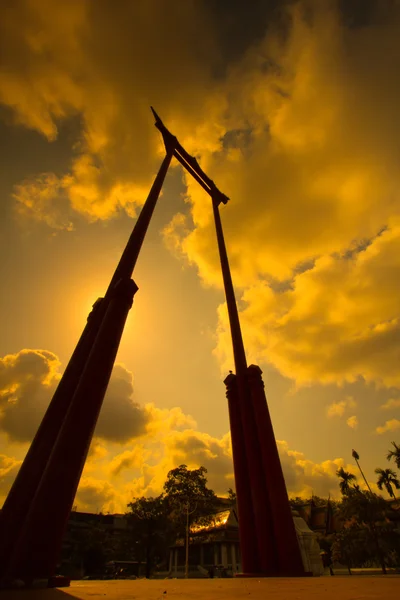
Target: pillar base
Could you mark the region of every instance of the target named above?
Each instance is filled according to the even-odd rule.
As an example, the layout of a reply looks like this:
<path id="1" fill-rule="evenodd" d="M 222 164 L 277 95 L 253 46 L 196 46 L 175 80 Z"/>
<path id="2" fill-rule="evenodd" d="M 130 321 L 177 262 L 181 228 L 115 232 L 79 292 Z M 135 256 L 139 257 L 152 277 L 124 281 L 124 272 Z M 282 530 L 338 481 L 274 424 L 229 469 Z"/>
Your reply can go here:
<path id="1" fill-rule="evenodd" d="M 21 579 L 17 579 L 1 582 L 0 583 L 0 590 L 31 589 L 61 588 L 70 586 L 70 578 L 63 576 L 60 575 L 47 578 L 34 579 L 30 581 L 25 581 Z"/>
<path id="2" fill-rule="evenodd" d="M 263 573 L 237 573 L 233 576 L 236 578 L 264 578 L 269 577 L 269 576 Z"/>
<path id="3" fill-rule="evenodd" d="M 270 575 L 263 573 L 237 573 L 233 576 L 236 578 L 282 578 L 313 577 L 313 572 L 304 572 L 299 574 L 294 575 L 289 573 L 287 574 L 283 573 L 275 574 L 270 574 Z"/>

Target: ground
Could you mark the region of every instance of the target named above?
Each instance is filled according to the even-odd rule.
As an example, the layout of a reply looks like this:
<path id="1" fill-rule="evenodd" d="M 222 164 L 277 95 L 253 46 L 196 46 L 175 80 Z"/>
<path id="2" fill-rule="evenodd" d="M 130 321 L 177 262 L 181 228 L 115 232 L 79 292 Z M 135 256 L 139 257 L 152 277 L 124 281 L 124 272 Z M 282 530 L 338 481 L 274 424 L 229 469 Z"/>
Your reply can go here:
<path id="1" fill-rule="evenodd" d="M 21 591 L 0 591 L 0 600 L 97 600 L 101 598 L 108 600 L 232 600 L 238 599 L 261 600 L 267 599 L 280 600 L 384 600 L 397 597 L 399 592 L 400 576 L 379 576 L 327 577 L 299 579 L 257 579 L 163 580 L 141 580 L 131 581 L 127 580 L 99 581 L 73 581 L 70 588 Z"/>

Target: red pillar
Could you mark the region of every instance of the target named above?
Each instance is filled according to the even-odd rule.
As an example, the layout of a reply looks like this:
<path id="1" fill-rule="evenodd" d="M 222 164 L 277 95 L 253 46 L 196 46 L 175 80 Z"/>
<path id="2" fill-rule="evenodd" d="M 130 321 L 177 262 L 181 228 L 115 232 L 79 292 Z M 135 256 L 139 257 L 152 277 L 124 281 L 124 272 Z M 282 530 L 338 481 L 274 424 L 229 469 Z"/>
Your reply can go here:
<path id="1" fill-rule="evenodd" d="M 254 413 L 263 466 L 259 474 L 264 478 L 268 494 L 268 510 L 271 516 L 273 525 L 273 535 L 278 565 L 276 575 L 285 576 L 303 576 L 305 573 L 290 506 L 275 437 L 267 403 L 261 369 L 255 365 L 250 365 L 248 369 L 248 379 L 251 391 L 252 409 Z"/>
<path id="2" fill-rule="evenodd" d="M 49 406 L 46 412 L 4 504 L 0 514 L 0 576 L 2 572 L 28 512 L 30 503 L 36 491 L 66 414 L 72 397 L 81 376 L 86 360 L 96 336 L 102 316 L 101 303 L 97 303 L 88 317 L 88 321 Z"/>
<path id="3" fill-rule="evenodd" d="M 259 574 L 266 576 L 272 576 L 276 575 L 278 568 L 277 554 L 276 553 L 272 517 L 269 507 L 269 499 L 265 479 L 263 475 L 263 466 L 260 441 L 257 432 L 257 426 L 251 406 L 251 397 L 247 379 L 238 377 L 238 385 L 240 413 L 244 436 L 244 450 L 247 460 L 247 467 L 249 476 L 253 510 L 255 521 L 258 552 L 261 570 Z"/>
<path id="4" fill-rule="evenodd" d="M 242 450 L 246 454 L 248 475 L 250 484 L 252 508 L 256 532 L 255 540 L 258 548 L 258 560 L 261 573 L 267 575 L 275 573 L 277 569 L 276 554 L 273 544 L 273 531 L 271 519 L 268 509 L 268 495 L 262 475 L 262 462 L 259 441 L 253 412 L 251 408 L 251 399 L 250 390 L 247 379 L 247 365 L 233 285 L 219 211 L 219 197 L 212 197 L 214 219 L 225 291 L 232 338 L 233 351 L 236 371 L 239 409 L 244 443 Z M 245 510 L 250 512 L 250 506 Z M 236 435 L 235 430 L 232 435 Z"/>
<path id="5" fill-rule="evenodd" d="M 137 288 L 133 281 L 125 279 L 118 282 L 113 291 L 107 311 L 83 373 L 37 491 L 34 498 L 6 572 L 7 579 L 22 578 L 28 585 L 35 579 L 47 578 L 53 575 L 61 546 L 62 540 L 91 441 L 118 349 L 125 322 Z"/>
<path id="6" fill-rule="evenodd" d="M 131 277 L 146 233 L 173 155 L 174 138 L 165 136 L 167 153 L 156 176 L 112 279 L 104 298 L 96 302 L 83 332 L 56 390 L 48 408 L 0 513 L 0 579 L 29 511 L 31 502 L 37 490 L 46 467 L 51 452 L 54 446 L 93 345 L 107 309 L 112 291 L 119 280 Z"/>
<path id="7" fill-rule="evenodd" d="M 226 394 L 228 401 L 229 414 L 236 493 L 237 497 L 237 502 L 242 570 L 244 574 L 254 574 L 262 572 L 258 553 L 257 535 L 253 511 L 250 480 L 248 472 L 243 430 L 242 426 L 236 375 L 232 373 L 224 380 L 226 387 Z"/>

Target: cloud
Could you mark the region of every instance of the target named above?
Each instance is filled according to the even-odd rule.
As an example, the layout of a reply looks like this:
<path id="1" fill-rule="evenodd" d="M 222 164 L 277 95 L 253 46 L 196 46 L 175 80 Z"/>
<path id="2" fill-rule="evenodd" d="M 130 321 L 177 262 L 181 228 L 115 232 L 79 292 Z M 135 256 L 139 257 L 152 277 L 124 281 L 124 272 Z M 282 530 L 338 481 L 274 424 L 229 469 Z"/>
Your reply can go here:
<path id="1" fill-rule="evenodd" d="M 145 451 L 143 445 L 137 445 L 131 450 L 127 450 L 120 454 L 114 457 L 109 466 L 110 471 L 113 476 L 118 476 L 123 470 L 130 469 L 141 469 L 144 464 L 150 457 L 150 451 Z"/>
<path id="2" fill-rule="evenodd" d="M 116 496 L 114 487 L 107 481 L 98 479 L 91 477 L 82 477 L 75 499 L 74 503 L 79 511 L 88 512 L 104 512 L 108 509 L 111 508 L 110 512 L 114 512 L 113 507 L 114 507 L 113 502 Z"/>
<path id="3" fill-rule="evenodd" d="M 171 457 L 171 461 L 174 465 L 187 464 L 189 468 L 195 468 L 203 465 L 208 471 L 207 477 L 209 486 L 218 494 L 226 494 L 228 487 L 234 487 L 232 455 L 229 433 L 221 438 L 217 438 L 213 437 L 208 434 L 191 430 L 187 430 L 170 436 L 167 440 L 167 449 Z"/>
<path id="4" fill-rule="evenodd" d="M 394 80 L 400 49 L 397 38 L 400 8 L 393 8 L 389 18 L 360 29 L 347 29 L 330 3 L 308 2 L 308 12 L 303 11 L 304 3 L 299 2 L 289 13 L 290 26 L 287 36 L 274 35 L 273 27 L 259 44 L 255 44 L 231 70 L 223 86 L 223 92 L 229 100 L 224 110 L 226 131 L 220 151 L 202 154 L 202 164 L 221 188 L 232 200 L 222 212 L 235 279 L 239 285 L 248 286 L 259 276 L 283 279 L 291 277 L 293 268 L 304 261 L 322 254 L 346 250 L 354 240 L 368 239 L 376 234 L 398 206 L 398 179 L 393 152 L 397 155 L 396 142 L 399 121 L 396 106 L 400 90 Z M 195 228 L 181 243 L 182 249 L 198 267 L 203 280 L 215 282 L 218 278 L 219 263 L 212 249 L 215 244 L 213 227 L 204 193 L 189 185 Z M 390 61 L 385 59 L 388 46 L 392 48 Z M 385 111 L 381 110 L 381 98 L 386 97 Z"/>
<path id="5" fill-rule="evenodd" d="M 50 398 L 60 377 L 58 370 L 60 363 L 56 355 L 45 350 L 35 350 L 25 349 L 15 354 L 7 355 L 0 359 L 0 428 L 8 435 L 11 440 L 22 443 L 31 441 L 34 436 L 47 407 Z"/>
<path id="6" fill-rule="evenodd" d="M 339 417 L 343 416 L 344 413 L 346 409 L 346 401 L 338 401 L 340 402 L 330 404 L 327 409 L 327 416 L 330 417 L 339 416 Z"/>
<path id="7" fill-rule="evenodd" d="M 384 410 L 389 410 L 397 408 L 400 408 L 400 398 L 395 398 L 397 399 L 388 399 L 380 408 Z"/>
<path id="8" fill-rule="evenodd" d="M 78 118 L 81 125 L 69 171 L 62 175 L 44 174 L 20 184 L 15 192 L 20 210 L 55 227 L 70 227 L 71 217 L 60 210 L 64 202 L 89 219 L 108 219 L 123 209 L 133 215 L 142 203 L 159 160 L 161 144 L 152 127 L 148 106 L 152 101 L 174 131 L 232 201 L 221 210 L 235 283 L 242 291 L 242 313 L 250 355 L 273 364 L 281 373 L 301 384 L 312 382 L 341 383 L 361 378 L 390 386 L 400 385 L 398 372 L 400 324 L 396 301 L 400 251 L 398 148 L 400 86 L 398 80 L 400 7 L 394 3 L 374 6 L 374 17 L 361 27 L 347 26 L 335 4 L 315 1 L 288 3 L 284 34 L 272 23 L 266 35 L 215 78 L 215 68 L 221 66 L 212 16 L 205 4 L 189 1 L 178 7 L 166 1 L 139 3 L 120 2 L 118 10 L 106 1 L 99 7 L 89 0 L 52 4 L 42 0 L 33 4 L 19 0 L 5 11 L 0 37 L 4 68 L 0 75 L 1 101 L 13 111 L 16 121 L 54 140 L 60 120 Z M 197 267 L 201 279 L 209 285 L 222 286 L 210 201 L 196 183 L 186 178 L 190 215 L 177 214 L 163 231 L 168 248 Z M 232 367 L 226 323 L 220 310 L 218 357 L 224 369 Z"/>
<path id="9" fill-rule="evenodd" d="M 149 420 L 149 416 L 143 408 L 133 400 L 133 375 L 122 365 L 117 363 L 114 367 L 95 432 L 96 437 L 111 441 L 124 442 L 139 436 L 145 432 L 147 424 Z"/>
<path id="10" fill-rule="evenodd" d="M 162 409 L 158 408 L 153 404 L 147 404 L 145 408 L 148 417 L 147 430 L 150 435 L 154 435 L 158 434 L 163 435 L 171 430 L 185 430 L 189 428 L 196 428 L 197 426 L 196 422 L 192 416 L 184 413 L 180 407 L 175 407 L 168 409 Z"/>
<path id="11" fill-rule="evenodd" d="M 27 443 L 33 439 L 61 376 L 59 371 L 60 363 L 56 355 L 46 350 L 38 350 L 24 349 L 17 353 L 0 358 L 0 427 L 13 442 Z M 144 434 L 149 421 L 155 419 L 152 408 L 144 408 L 133 400 L 133 376 L 124 366 L 116 364 L 114 367 L 95 431 L 95 436 L 104 440 L 122 443 Z M 91 452 L 100 452 L 99 447 Z"/>
<path id="12" fill-rule="evenodd" d="M 343 416 L 347 408 L 348 409 L 352 409 L 356 407 L 356 403 L 352 397 L 348 397 L 344 400 L 339 401 L 331 404 L 327 407 L 327 417 L 333 417 L 337 416 L 339 417 Z"/>
<path id="13" fill-rule="evenodd" d="M 342 458 L 336 458 L 332 460 L 327 460 L 320 463 L 316 463 L 306 458 L 302 452 L 291 450 L 287 441 L 277 441 L 283 471 L 289 495 L 309 498 L 312 493 L 319 496 L 326 497 L 330 494 L 333 497 L 339 497 L 339 493 L 338 480 L 336 474 L 337 469 L 342 467 L 351 472 L 355 471 L 353 466 L 345 463 Z"/>
<path id="14" fill-rule="evenodd" d="M 341 401 L 336 403 L 332 403 L 327 409 L 327 417 L 340 416 L 338 417 L 343 416 L 344 412 L 346 408 L 346 403 L 345 401 Z"/>
<path id="15" fill-rule="evenodd" d="M 382 426 L 378 426 L 375 431 L 379 434 L 383 434 L 389 431 L 395 431 L 399 429 L 400 429 L 400 420 L 396 419 L 393 419 L 386 421 L 384 425 Z"/>
<path id="16" fill-rule="evenodd" d="M 358 427 L 358 420 L 357 416 L 354 415 L 350 417 L 345 421 L 350 428 L 355 429 Z"/>
<path id="17" fill-rule="evenodd" d="M 226 494 L 228 488 L 234 486 L 231 442 L 229 432 L 219 438 L 198 430 L 195 420 L 177 407 L 160 409 L 152 403 L 142 407 L 133 400 L 133 375 L 122 365 L 115 365 L 104 405 L 105 409 L 98 423 L 75 500 L 79 510 L 124 512 L 127 504 L 135 496 L 153 496 L 161 493 L 168 471 L 180 464 L 187 464 L 189 468 L 206 467 L 209 486 L 218 494 Z M 8 436 L 10 443 L 22 443 L 30 441 L 60 376 L 58 358 L 47 350 L 25 350 L 3 357 L 0 362 L 1 426 Z M 343 459 L 328 460 L 318 464 L 308 459 L 300 452 L 292 450 L 286 441 L 277 441 L 289 493 L 295 495 L 310 496 L 311 490 L 320 495 L 337 494 L 336 469 L 344 465 Z M 0 457 L 0 493 L 5 497 L 22 462 L 3 453 Z M 346 400 L 352 406 L 352 397 Z"/>
<path id="18" fill-rule="evenodd" d="M 95 437 L 94 437 L 90 446 L 88 454 L 87 460 L 93 462 L 104 459 L 108 454 L 108 449 L 104 446 L 102 441 Z"/>
<path id="19" fill-rule="evenodd" d="M 60 123 L 67 120 L 74 121 L 77 130 L 70 170 L 59 176 L 41 174 L 18 186 L 17 197 L 36 219 L 41 218 L 51 226 L 68 227 L 68 221 L 58 219 L 60 195 L 65 196 L 74 210 L 91 220 L 110 218 L 122 209 L 131 214 L 142 204 L 157 166 L 162 145 L 160 137 L 154 129 L 149 106 L 153 103 L 172 125 L 183 121 L 185 130 L 192 135 L 208 135 L 195 124 L 212 87 L 213 70 L 220 62 L 218 49 L 215 42 L 214 27 L 206 6 L 193 0 L 177 4 L 162 0 L 135 2 L 120 0 L 117 10 L 110 0 L 99 4 L 93 0 L 62 0 L 55 5 L 47 0 L 17 0 L 2 10 L 0 37 L 3 69 L 0 74 L 0 102 L 9 107 L 17 123 L 37 131 L 51 142 L 57 138 Z"/>
<path id="20" fill-rule="evenodd" d="M 208 484 L 217 494 L 224 495 L 229 487 L 234 487 L 232 457 L 230 434 L 217 438 L 196 430 L 186 430 L 179 432 L 169 430 L 163 440 L 145 439 L 144 446 L 151 451 L 145 459 L 143 453 L 143 448 L 125 452 L 117 456 L 110 467 L 113 483 L 125 472 L 125 481 L 131 472 L 130 482 L 122 487 L 118 486 L 121 495 L 119 501 L 129 502 L 133 496 L 153 496 L 161 493 L 168 471 L 180 464 L 187 464 L 189 468 L 206 467 Z M 341 466 L 353 472 L 353 466 L 346 464 L 343 459 L 326 460 L 321 463 L 316 463 L 306 458 L 303 453 L 291 450 L 287 441 L 278 441 L 277 443 L 288 492 L 290 496 L 310 497 L 311 493 L 327 497 L 330 493 L 332 497 L 339 497 L 339 491 L 336 471 Z M 152 459 L 156 453 L 156 460 Z"/>
<path id="21" fill-rule="evenodd" d="M 399 184 L 397 162 L 400 158 L 398 147 L 400 87 L 395 75 L 400 54 L 398 35 L 400 8 L 395 5 L 361 28 L 346 28 L 331 4 L 311 2 L 306 16 L 298 2 L 291 12 L 288 36 L 280 40 L 271 32 L 232 69 L 224 85 L 231 91 L 225 124 L 227 131 L 220 150 L 202 154 L 202 164 L 223 191 L 233 199 L 221 211 L 235 284 L 243 289 L 241 306 L 247 346 L 251 355 L 273 364 L 280 372 L 300 384 L 352 382 L 360 378 L 388 386 L 399 386 L 400 333 L 397 284 L 400 268 Z M 192 232 L 182 232 L 181 222 L 166 229 L 167 241 L 197 267 L 201 277 L 207 284 L 222 285 L 210 205 L 202 192 L 191 182 L 187 188 L 192 204 Z M 217 356 L 224 370 L 232 367 L 230 344 L 224 307 L 220 309 Z"/>
<path id="22" fill-rule="evenodd" d="M 73 226 L 72 222 L 68 217 L 68 205 L 66 206 L 66 198 L 65 194 L 66 182 L 59 178 L 53 173 L 47 173 L 39 176 L 32 180 L 27 180 L 15 186 L 13 196 L 17 203 L 17 210 L 20 215 L 38 222 L 44 222 L 50 227 L 54 229 L 59 229 L 72 230 Z"/>
<path id="23" fill-rule="evenodd" d="M 289 285 L 281 291 L 274 290 L 272 286 L 264 281 L 257 282 L 243 293 L 243 308 L 241 315 L 245 338 L 254 358 L 272 363 L 280 372 L 302 384 L 313 382 L 332 383 L 354 382 L 361 377 L 369 382 L 374 381 L 387 386 L 400 386 L 398 367 L 400 357 L 400 324 L 397 300 L 397 280 L 400 269 L 400 224 L 394 219 L 392 224 L 364 248 L 349 255 L 325 256 L 316 260 L 312 267 L 294 276 Z M 217 356 L 226 369 L 229 363 L 229 336 L 224 312 L 220 310 Z"/>
<path id="24" fill-rule="evenodd" d="M 17 474 L 22 461 L 8 456 L 4 454 L 0 454 L 0 500 L 3 502 Z"/>

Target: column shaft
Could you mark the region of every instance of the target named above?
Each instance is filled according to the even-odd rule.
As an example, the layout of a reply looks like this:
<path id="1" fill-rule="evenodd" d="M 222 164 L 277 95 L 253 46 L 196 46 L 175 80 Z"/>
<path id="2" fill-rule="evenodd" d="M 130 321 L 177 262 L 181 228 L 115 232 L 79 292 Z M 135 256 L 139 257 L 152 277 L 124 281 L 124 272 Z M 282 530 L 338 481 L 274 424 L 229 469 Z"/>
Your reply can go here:
<path id="1" fill-rule="evenodd" d="M 224 382 L 227 388 L 226 392 L 228 403 L 232 448 L 238 515 L 239 531 L 242 559 L 242 571 L 245 573 L 259 573 L 261 568 L 258 556 L 257 537 L 254 515 L 250 480 L 247 465 L 248 462 L 246 454 L 238 394 L 236 375 L 230 373 Z"/>
<path id="2" fill-rule="evenodd" d="M 239 406 L 244 436 L 244 451 L 246 455 L 252 500 L 253 511 L 256 531 L 256 539 L 260 569 L 259 573 L 268 576 L 273 576 L 277 573 L 278 565 L 277 554 L 274 541 L 272 515 L 269 509 L 269 499 L 265 481 L 260 442 L 257 432 L 257 423 L 251 407 L 251 397 L 247 377 L 238 377 Z"/>
<path id="3" fill-rule="evenodd" d="M 0 580 L 28 513 L 31 502 L 38 488 L 48 460 L 57 438 L 84 369 L 90 352 L 95 341 L 109 302 L 111 292 L 119 280 L 131 277 L 147 230 L 175 149 L 170 145 L 165 156 L 115 272 L 104 299 L 95 304 L 79 341 L 62 377 L 55 393 L 4 504 L 0 516 Z"/>
<path id="4" fill-rule="evenodd" d="M 64 532 L 79 482 L 102 403 L 107 387 L 125 323 L 137 287 L 132 280 L 121 280 L 116 286 L 94 345 L 88 359 L 83 373 L 37 491 L 33 500 L 22 531 L 17 542 L 6 573 L 9 578 L 17 577 L 29 584 L 33 579 L 53 576 Z"/>
<path id="5" fill-rule="evenodd" d="M 304 576 L 304 569 L 288 497 L 272 424 L 268 408 L 260 368 L 252 364 L 248 369 L 248 378 L 251 389 L 252 408 L 254 412 L 263 465 L 262 470 L 262 475 L 265 480 L 269 498 L 268 509 L 272 518 L 274 543 L 278 560 L 278 568 L 277 575 L 290 576 Z"/>
<path id="6" fill-rule="evenodd" d="M 42 421 L 3 506 L 0 516 L 0 575 L 3 571 L 4 567 L 22 527 L 30 506 L 31 501 L 37 489 L 46 466 L 48 458 L 55 443 L 83 369 L 88 355 L 97 334 L 97 326 L 101 321 L 100 308 L 98 304 L 92 311 L 84 330 Z"/>

